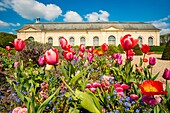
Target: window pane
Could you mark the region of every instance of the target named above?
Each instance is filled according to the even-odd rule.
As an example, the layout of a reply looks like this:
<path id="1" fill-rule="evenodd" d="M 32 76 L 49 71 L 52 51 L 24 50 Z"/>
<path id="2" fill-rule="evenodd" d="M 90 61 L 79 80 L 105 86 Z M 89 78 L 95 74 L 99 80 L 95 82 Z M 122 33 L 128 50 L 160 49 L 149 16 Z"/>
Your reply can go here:
<path id="1" fill-rule="evenodd" d="M 140 47 L 142 44 L 142 38 L 140 37 L 138 38 L 139 42 L 138 43 Z"/>
<path id="2" fill-rule="evenodd" d="M 49 37 L 51 38 L 48 38 L 48 43 L 53 44 L 53 38 Z"/>
<path id="3" fill-rule="evenodd" d="M 74 46 L 74 38 L 72 36 L 69 41 L 72 46 Z"/>
<path id="4" fill-rule="evenodd" d="M 86 38 L 82 37 L 80 39 L 80 44 L 84 44 L 85 46 L 85 39 Z"/>
<path id="5" fill-rule="evenodd" d="M 99 46 L 99 38 L 98 37 L 94 37 L 93 40 L 93 45 L 95 46 Z"/>
<path id="6" fill-rule="evenodd" d="M 148 39 L 148 45 L 151 46 L 153 45 L 153 39 L 154 38 L 150 37 Z"/>
<path id="7" fill-rule="evenodd" d="M 116 45 L 116 38 L 113 36 L 109 36 L 108 40 L 108 44 L 112 44 Z"/>

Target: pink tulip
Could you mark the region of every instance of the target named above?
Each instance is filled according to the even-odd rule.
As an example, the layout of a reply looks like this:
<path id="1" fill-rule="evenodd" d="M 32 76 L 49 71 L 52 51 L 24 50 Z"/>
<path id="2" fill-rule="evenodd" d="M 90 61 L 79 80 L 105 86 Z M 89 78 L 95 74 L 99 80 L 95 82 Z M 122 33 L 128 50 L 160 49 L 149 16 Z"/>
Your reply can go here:
<path id="1" fill-rule="evenodd" d="M 123 97 L 124 93 L 125 92 L 117 92 L 118 95 L 122 97 Z"/>
<path id="2" fill-rule="evenodd" d="M 76 62 L 78 59 L 78 58 L 75 54 L 73 58 Z"/>
<path id="3" fill-rule="evenodd" d="M 17 112 L 20 113 L 27 113 L 27 108 L 22 108 Z"/>
<path id="4" fill-rule="evenodd" d="M 124 91 L 123 88 L 119 87 L 117 87 L 116 90 L 118 92 L 123 92 Z"/>
<path id="5" fill-rule="evenodd" d="M 89 61 L 90 64 L 92 62 L 93 58 L 92 54 L 88 54 L 87 56 L 87 60 Z"/>
<path id="6" fill-rule="evenodd" d="M 61 49 L 66 49 L 67 44 L 68 44 L 67 40 L 63 37 L 62 38 L 60 41 L 60 46 L 63 48 Z"/>
<path id="7" fill-rule="evenodd" d="M 24 40 L 20 39 L 16 39 L 15 38 L 14 43 L 12 43 L 14 46 L 16 51 L 22 51 L 24 48 L 26 44 Z"/>
<path id="8" fill-rule="evenodd" d="M 114 86 L 116 88 L 120 87 L 121 85 L 119 83 L 115 83 Z"/>
<path id="9" fill-rule="evenodd" d="M 96 92 L 96 88 L 89 88 L 91 92 L 94 92 L 92 93 Z"/>
<path id="10" fill-rule="evenodd" d="M 113 54 L 113 58 L 116 60 L 117 59 L 122 59 L 122 55 L 118 53 L 117 54 Z"/>
<path id="11" fill-rule="evenodd" d="M 84 53 L 81 51 L 79 51 L 79 55 L 82 59 L 84 57 Z"/>
<path id="12" fill-rule="evenodd" d="M 84 44 L 81 44 L 79 50 L 80 48 L 80 51 L 84 52 L 86 47 L 85 46 Z"/>
<path id="13" fill-rule="evenodd" d="M 122 46 L 125 52 L 126 51 L 127 51 L 131 49 L 135 46 L 137 45 L 138 41 L 138 39 L 133 39 L 130 34 L 129 34 L 125 35 L 125 36 L 120 38 L 120 41 Z"/>
<path id="14" fill-rule="evenodd" d="M 14 68 L 16 68 L 19 64 L 19 62 L 15 62 L 14 64 Z"/>
<path id="15" fill-rule="evenodd" d="M 130 97 L 132 100 L 138 100 L 139 96 L 138 98 L 138 95 L 134 94 L 131 94 Z"/>
<path id="16" fill-rule="evenodd" d="M 95 88 L 99 87 L 100 89 L 101 85 L 101 84 L 96 82 L 92 84 L 93 88 Z"/>
<path id="17" fill-rule="evenodd" d="M 19 110 L 23 108 L 20 107 L 16 107 L 12 112 L 13 113 L 18 113 Z"/>
<path id="18" fill-rule="evenodd" d="M 142 67 L 138 66 L 137 68 L 136 66 L 136 71 L 138 72 L 142 72 Z"/>
<path id="19" fill-rule="evenodd" d="M 43 65 L 45 62 L 44 56 L 39 56 L 38 63 L 39 65 Z"/>
<path id="20" fill-rule="evenodd" d="M 126 84 L 122 84 L 121 87 L 122 88 L 125 90 L 130 88 L 131 87 Z"/>
<path id="21" fill-rule="evenodd" d="M 92 88 L 94 86 L 92 84 L 88 83 L 86 84 L 86 88 Z"/>
<path id="22" fill-rule="evenodd" d="M 56 48 L 52 48 L 52 49 L 46 51 L 44 57 L 46 63 L 50 65 L 56 65 L 54 64 L 58 63 L 59 57 L 58 56 L 58 52 Z"/>
<path id="23" fill-rule="evenodd" d="M 122 59 L 117 59 L 116 62 L 116 64 L 121 65 L 122 63 Z"/>

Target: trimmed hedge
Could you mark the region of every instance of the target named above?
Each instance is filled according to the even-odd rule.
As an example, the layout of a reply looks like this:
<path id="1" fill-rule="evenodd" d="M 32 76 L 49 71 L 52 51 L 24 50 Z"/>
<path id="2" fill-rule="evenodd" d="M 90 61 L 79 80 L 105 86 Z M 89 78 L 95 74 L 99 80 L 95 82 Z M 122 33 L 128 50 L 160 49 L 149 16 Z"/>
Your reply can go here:
<path id="1" fill-rule="evenodd" d="M 163 46 L 150 46 L 150 51 L 153 52 L 163 52 L 165 48 L 165 45 L 161 45 Z"/>
<path id="2" fill-rule="evenodd" d="M 137 44 L 133 49 L 133 50 L 135 53 L 135 55 L 142 55 L 143 54 L 139 46 L 139 44 Z"/>
<path id="3" fill-rule="evenodd" d="M 15 35 L 2 32 L 0 34 L 0 47 L 3 47 L 4 48 L 9 45 L 10 46 L 14 46 L 8 42 L 13 42 L 16 37 L 17 39 L 17 36 Z"/>
<path id="4" fill-rule="evenodd" d="M 170 39 L 167 43 L 162 55 L 162 59 L 165 60 L 170 60 Z"/>

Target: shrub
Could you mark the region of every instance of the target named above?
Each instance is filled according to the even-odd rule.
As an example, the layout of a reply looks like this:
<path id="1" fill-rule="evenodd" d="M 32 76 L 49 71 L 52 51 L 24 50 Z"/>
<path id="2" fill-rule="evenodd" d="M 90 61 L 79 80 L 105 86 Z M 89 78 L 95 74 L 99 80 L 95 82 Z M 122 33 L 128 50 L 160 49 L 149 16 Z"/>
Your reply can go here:
<path id="1" fill-rule="evenodd" d="M 120 43 L 118 46 L 120 53 L 124 53 L 124 49 L 122 47 Z"/>
<path id="2" fill-rule="evenodd" d="M 133 51 L 134 49 L 135 55 L 142 55 L 143 54 L 139 46 L 139 44 L 138 44 L 134 47 Z"/>
<path id="3" fill-rule="evenodd" d="M 8 51 L 4 48 L 0 47 L 0 52 L 1 52 L 5 55 L 9 54 L 8 53 Z M 15 49 L 11 49 L 10 53 L 11 55 L 15 55 L 16 50 Z"/>
<path id="4" fill-rule="evenodd" d="M 26 40 L 26 48 L 25 46 L 24 50 L 22 50 L 20 54 L 21 58 L 24 62 L 25 66 L 27 66 L 30 59 L 31 59 L 33 63 L 37 64 L 37 63 L 39 56 L 40 56 L 44 54 L 44 50 L 50 49 L 52 47 L 51 44 L 45 43 L 47 44 L 38 43 L 40 42 Z"/>
<path id="5" fill-rule="evenodd" d="M 118 47 L 114 45 L 110 45 L 109 44 L 108 49 L 106 53 L 106 55 L 108 55 L 109 56 L 114 54 L 115 53 L 119 53 L 120 52 Z"/>
<path id="6" fill-rule="evenodd" d="M 8 42 L 13 42 L 16 37 L 16 35 L 5 33 L 0 33 L 0 47 L 1 47 L 5 48 L 7 45 L 11 46 L 13 45 Z"/>
<path id="7" fill-rule="evenodd" d="M 167 43 L 162 55 L 162 59 L 165 60 L 170 60 L 170 39 Z"/>

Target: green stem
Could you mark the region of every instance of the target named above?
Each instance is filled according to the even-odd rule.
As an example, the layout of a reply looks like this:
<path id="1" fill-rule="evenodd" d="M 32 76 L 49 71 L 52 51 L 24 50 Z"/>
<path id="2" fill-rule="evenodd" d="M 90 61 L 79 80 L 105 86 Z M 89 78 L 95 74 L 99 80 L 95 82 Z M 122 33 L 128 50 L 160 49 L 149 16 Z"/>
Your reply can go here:
<path id="1" fill-rule="evenodd" d="M 70 88 L 70 87 L 65 81 L 62 77 L 62 76 L 59 75 L 61 74 L 58 74 L 61 80 L 68 89 L 75 95 L 74 91 Z M 54 66 L 56 70 L 56 66 L 54 64 Z"/>

